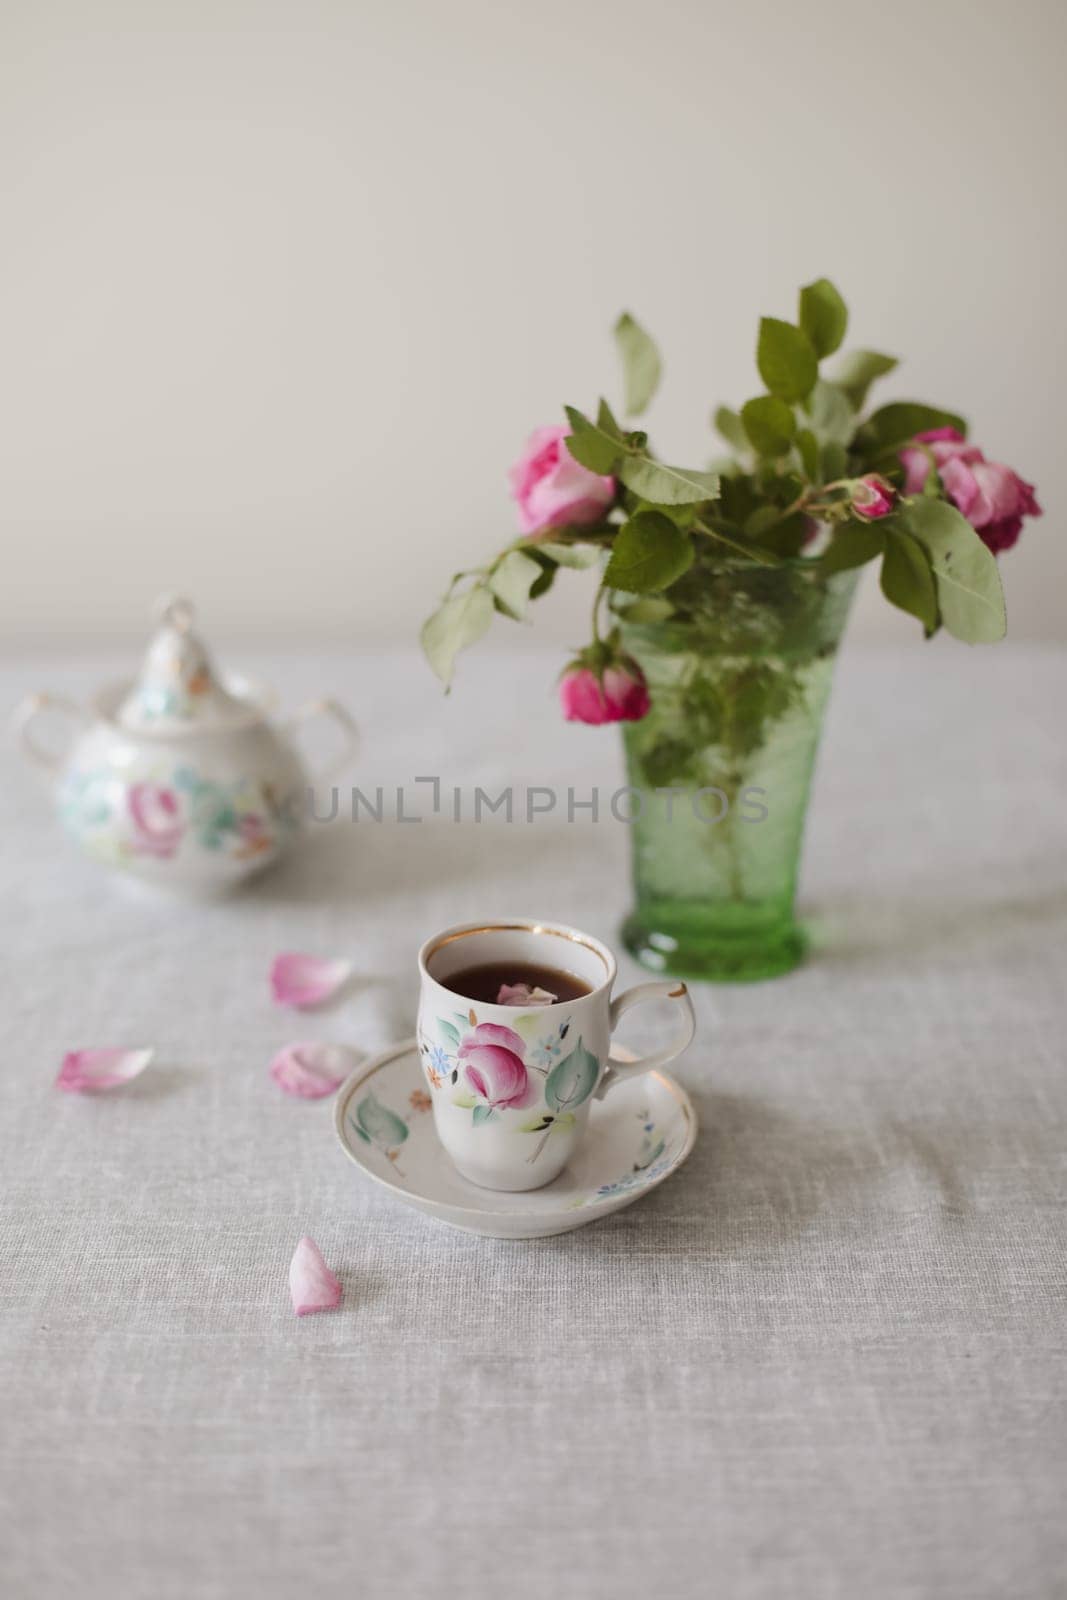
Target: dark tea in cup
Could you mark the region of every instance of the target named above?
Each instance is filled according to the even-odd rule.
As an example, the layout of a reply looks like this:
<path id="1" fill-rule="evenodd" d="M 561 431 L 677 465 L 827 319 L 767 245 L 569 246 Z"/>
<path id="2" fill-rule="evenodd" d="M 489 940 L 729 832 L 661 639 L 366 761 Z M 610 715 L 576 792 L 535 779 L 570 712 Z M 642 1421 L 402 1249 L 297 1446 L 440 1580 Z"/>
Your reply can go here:
<path id="1" fill-rule="evenodd" d="M 470 1001 L 491 1004 L 545 1005 L 576 1000 L 591 993 L 590 985 L 571 973 L 537 963 L 503 960 L 474 965 L 461 969 L 441 980 L 445 987 Z"/>

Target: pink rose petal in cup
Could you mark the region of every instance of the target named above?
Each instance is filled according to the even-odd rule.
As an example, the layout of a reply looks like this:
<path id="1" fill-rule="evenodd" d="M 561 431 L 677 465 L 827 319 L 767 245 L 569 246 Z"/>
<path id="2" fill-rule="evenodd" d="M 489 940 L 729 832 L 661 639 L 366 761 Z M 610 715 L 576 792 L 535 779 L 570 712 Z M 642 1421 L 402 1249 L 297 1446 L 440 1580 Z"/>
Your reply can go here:
<path id="1" fill-rule="evenodd" d="M 270 980 L 273 996 L 277 1003 L 302 1009 L 320 1005 L 332 997 L 352 974 L 353 968 L 350 962 L 340 959 L 327 959 L 289 951 L 276 957 L 270 972 Z"/>
<path id="2" fill-rule="evenodd" d="M 326 1265 L 319 1249 L 310 1237 L 304 1236 L 300 1241 L 292 1258 L 289 1271 L 290 1290 L 295 1315 L 300 1316 L 337 1308 L 342 1299 L 342 1285 Z"/>
<path id="3" fill-rule="evenodd" d="M 361 1057 L 356 1051 L 344 1045 L 319 1042 L 303 1042 L 287 1045 L 276 1055 L 269 1068 L 271 1079 L 288 1095 L 310 1099 L 318 1099 L 333 1093 L 350 1074 Z"/>
<path id="4" fill-rule="evenodd" d="M 538 986 L 532 987 L 521 982 L 515 985 L 501 984 L 495 1003 L 502 1006 L 533 1007 L 554 1004 L 558 997 Z"/>
<path id="5" fill-rule="evenodd" d="M 75 1093 L 97 1093 L 115 1088 L 138 1076 L 151 1061 L 155 1052 L 151 1049 L 95 1048 L 78 1050 L 66 1054 L 55 1082 L 60 1091 Z"/>

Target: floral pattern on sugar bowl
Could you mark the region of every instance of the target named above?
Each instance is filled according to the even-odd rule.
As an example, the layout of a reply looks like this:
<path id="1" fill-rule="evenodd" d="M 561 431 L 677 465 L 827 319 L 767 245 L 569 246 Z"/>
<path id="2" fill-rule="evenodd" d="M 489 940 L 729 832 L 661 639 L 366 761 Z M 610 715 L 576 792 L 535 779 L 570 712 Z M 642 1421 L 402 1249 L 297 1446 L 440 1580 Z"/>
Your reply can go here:
<path id="1" fill-rule="evenodd" d="M 89 711 L 56 696 L 33 695 L 17 710 L 16 723 L 25 752 L 38 765 L 56 773 L 60 819 L 90 856 L 166 886 L 209 892 L 225 888 L 274 861 L 299 833 L 305 796 L 312 778 L 328 778 L 348 760 L 355 745 L 355 727 L 347 712 L 332 700 L 313 702 L 279 725 L 268 717 L 264 697 L 244 680 L 219 678 L 203 644 L 192 630 L 192 608 L 184 601 L 167 604 L 137 681 L 102 690 Z M 309 774 L 291 736 L 296 727 L 318 714 L 330 717 L 343 733 L 344 750 L 325 773 Z M 38 738 L 38 721 L 59 714 L 82 724 L 65 759 Z"/>
<path id="2" fill-rule="evenodd" d="M 478 1128 L 499 1119 L 504 1112 L 523 1111 L 531 1114 L 513 1124 L 516 1133 L 540 1135 L 526 1160 L 535 1163 L 552 1135 L 574 1129 L 577 1110 L 592 1096 L 599 1074 L 598 1058 L 584 1046 L 582 1038 L 573 1038 L 570 1018 L 544 1031 L 544 1017 L 535 1012 L 516 1015 L 513 1026 L 479 1021 L 473 1008 L 434 1019 L 438 1040 L 420 1037 L 418 1043 L 424 1072 L 432 1088 L 439 1090 L 451 1083 L 451 1105 L 471 1112 L 471 1126 Z"/>
<path id="3" fill-rule="evenodd" d="M 273 858 L 300 827 L 300 792 L 281 793 L 268 783 L 256 784 L 244 778 L 227 784 L 209 781 L 187 764 L 170 771 L 152 770 L 130 782 L 121 780 L 110 769 L 72 770 L 60 784 L 59 809 L 64 825 L 90 855 L 118 864 L 174 861 L 181 852 L 202 852 L 243 865 Z"/>

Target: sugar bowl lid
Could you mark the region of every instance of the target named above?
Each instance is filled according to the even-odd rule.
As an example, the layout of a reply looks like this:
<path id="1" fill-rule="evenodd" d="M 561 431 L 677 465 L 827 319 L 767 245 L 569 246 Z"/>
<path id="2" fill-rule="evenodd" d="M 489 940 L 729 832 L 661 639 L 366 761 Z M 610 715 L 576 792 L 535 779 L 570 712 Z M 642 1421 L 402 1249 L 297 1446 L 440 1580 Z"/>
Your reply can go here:
<path id="1" fill-rule="evenodd" d="M 220 680 L 208 650 L 194 628 L 195 611 L 187 599 L 173 598 L 159 603 L 157 630 L 152 638 L 139 675 L 121 701 L 117 714 L 119 724 L 129 730 L 158 732 L 197 729 L 224 728 L 249 720 L 249 703 L 230 692 Z"/>

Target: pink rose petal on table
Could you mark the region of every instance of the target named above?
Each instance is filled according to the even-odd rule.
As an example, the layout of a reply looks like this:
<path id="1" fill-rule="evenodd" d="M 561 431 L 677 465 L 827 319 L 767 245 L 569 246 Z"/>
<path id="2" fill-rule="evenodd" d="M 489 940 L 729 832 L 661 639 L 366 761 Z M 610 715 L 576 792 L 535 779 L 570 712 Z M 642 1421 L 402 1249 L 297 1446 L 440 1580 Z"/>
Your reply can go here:
<path id="1" fill-rule="evenodd" d="M 151 1049 L 95 1048 L 78 1050 L 66 1054 L 55 1082 L 60 1091 L 75 1093 L 97 1093 L 115 1088 L 138 1076 L 151 1061 L 155 1052 Z"/>
<path id="2" fill-rule="evenodd" d="M 352 963 L 341 959 L 322 958 L 289 951 L 276 957 L 271 969 L 270 980 L 273 996 L 277 1003 L 302 1009 L 320 1005 L 333 996 L 352 974 Z"/>
<path id="3" fill-rule="evenodd" d="M 360 1059 L 357 1052 L 344 1045 L 319 1042 L 302 1042 L 287 1045 L 274 1058 L 269 1069 L 271 1078 L 286 1094 L 309 1099 L 321 1098 L 333 1093 L 349 1075 Z"/>
<path id="4" fill-rule="evenodd" d="M 299 1316 L 337 1308 L 342 1298 L 342 1287 L 340 1282 L 327 1266 L 318 1247 L 310 1237 L 304 1236 L 298 1244 L 290 1263 L 289 1276 L 290 1289 L 294 1313 Z"/>

